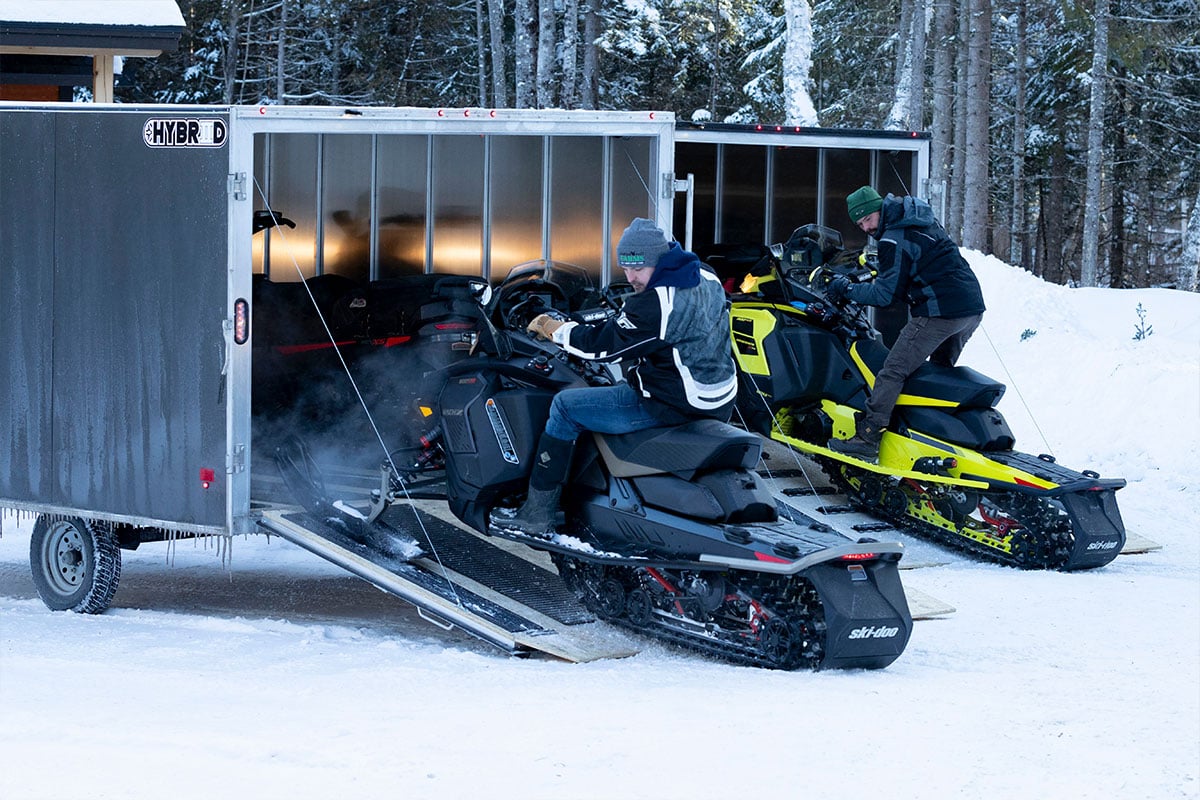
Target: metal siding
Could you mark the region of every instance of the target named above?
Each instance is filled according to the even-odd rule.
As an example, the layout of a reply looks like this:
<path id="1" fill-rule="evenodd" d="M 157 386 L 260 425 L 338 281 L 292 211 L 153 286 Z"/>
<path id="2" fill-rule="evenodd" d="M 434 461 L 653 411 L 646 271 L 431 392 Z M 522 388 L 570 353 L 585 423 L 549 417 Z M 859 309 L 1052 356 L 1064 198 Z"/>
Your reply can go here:
<path id="1" fill-rule="evenodd" d="M 0 385 L 0 497 L 29 502 L 49 493 L 52 482 L 50 431 L 51 299 L 53 288 L 54 233 L 52 227 L 54 196 L 53 121 L 51 117 L 0 112 L 0 250 L 0 297 L 4 298 L 4 310 L 0 315 Z"/>
<path id="2" fill-rule="evenodd" d="M 164 113 L 94 113 L 34 113 L 14 126 L 51 124 L 37 150 L 51 175 L 26 174 L 20 192 L 32 192 L 43 205 L 38 215 L 23 209 L 19 218 L 45 221 L 55 247 L 51 263 L 43 255 L 39 263 L 40 313 L 24 312 L 24 335 L 44 338 L 37 352 L 40 367 L 30 393 L 51 411 L 48 437 L 42 413 L 29 414 L 40 424 L 41 440 L 25 454 L 36 465 L 32 473 L 51 478 L 22 496 L 30 502 L 121 519 L 155 520 L 181 528 L 225 528 L 225 401 L 221 381 L 227 296 L 227 152 L 225 148 L 148 148 L 141 139 L 144 120 Z M 200 468 L 212 468 L 217 479 L 208 491 L 201 488 Z M 42 195 L 52 186 L 53 211 Z M 49 295 L 43 271 L 51 274 Z"/>

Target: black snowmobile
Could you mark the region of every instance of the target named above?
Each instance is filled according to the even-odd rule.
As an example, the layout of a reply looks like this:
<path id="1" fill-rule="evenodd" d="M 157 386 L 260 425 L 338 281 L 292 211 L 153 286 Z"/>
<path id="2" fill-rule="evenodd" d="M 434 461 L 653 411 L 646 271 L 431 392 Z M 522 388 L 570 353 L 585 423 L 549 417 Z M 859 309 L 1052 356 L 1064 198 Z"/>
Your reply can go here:
<path id="1" fill-rule="evenodd" d="M 606 309 L 585 310 L 601 298 L 582 269 L 542 260 L 515 268 L 490 301 L 480 299 L 480 329 L 473 356 L 448 366 L 437 407 L 441 423 L 436 435 L 424 437 L 419 467 L 398 469 L 376 494 L 371 520 L 398 501 L 431 470 L 445 469 L 447 503 L 455 516 L 480 532 L 502 536 L 549 553 L 564 580 L 588 608 L 607 620 L 733 661 L 775 668 L 882 668 L 894 661 L 906 646 L 913 625 L 897 569 L 902 545 L 868 540 L 852 541 L 815 522 L 783 513 L 754 470 L 762 447 L 758 436 L 712 420 L 618 436 L 585 434 L 579 442 L 562 502 L 565 521 L 550 540 L 488 527 L 493 509 L 519 506 L 527 487 L 534 450 L 555 393 L 567 387 L 608 384 L 617 379 L 609 366 L 580 361 L 524 332 L 526 324 L 539 313 L 573 314 L 576 319 L 594 319 Z"/>
<path id="2" fill-rule="evenodd" d="M 927 363 L 907 381 L 875 464 L 827 449 L 828 439 L 851 437 L 887 351 L 860 305 L 833 302 L 823 291 L 836 275 L 869 281 L 873 273 L 865 257 L 844 250 L 838 231 L 810 224 L 796 230 L 785 245 L 775 245 L 752 267 L 732 299 L 731 328 L 740 381 L 738 411 L 746 427 L 811 456 L 856 505 L 913 531 L 978 555 L 1023 568 L 1073 570 L 1100 567 L 1116 558 L 1126 539 L 1114 494 L 1126 481 L 1067 469 L 1047 455 L 1032 456 L 1014 450 L 1015 438 L 996 406 L 1006 386 L 965 366 L 946 368 Z"/>

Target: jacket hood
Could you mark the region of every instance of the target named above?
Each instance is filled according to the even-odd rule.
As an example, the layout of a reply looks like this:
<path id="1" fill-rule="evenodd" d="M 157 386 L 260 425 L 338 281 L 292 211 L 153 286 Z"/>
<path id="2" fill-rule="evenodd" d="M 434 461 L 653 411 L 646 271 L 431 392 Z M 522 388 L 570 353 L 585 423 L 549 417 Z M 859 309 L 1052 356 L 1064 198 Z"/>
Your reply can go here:
<path id="1" fill-rule="evenodd" d="M 883 229 L 916 226 L 926 226 L 932 223 L 936 222 L 932 208 L 926 201 L 909 196 L 899 198 L 889 193 L 883 202 L 881 218 Z"/>
<path id="2" fill-rule="evenodd" d="M 700 284 L 700 261 L 697 255 L 689 251 L 683 250 L 679 242 L 672 242 L 668 251 L 660 256 L 653 273 L 645 288 L 649 290 L 660 286 L 680 288 L 691 288 Z"/>

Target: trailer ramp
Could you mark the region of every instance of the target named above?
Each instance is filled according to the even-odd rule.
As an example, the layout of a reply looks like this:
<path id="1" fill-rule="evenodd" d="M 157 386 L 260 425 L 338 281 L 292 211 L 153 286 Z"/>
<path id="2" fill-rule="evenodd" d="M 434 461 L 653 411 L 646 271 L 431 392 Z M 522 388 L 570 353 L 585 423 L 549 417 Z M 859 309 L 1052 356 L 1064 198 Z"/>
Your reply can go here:
<path id="1" fill-rule="evenodd" d="M 552 568 L 535 562 L 539 554 L 521 555 L 505 541 L 489 539 L 415 506 L 403 511 L 413 522 L 399 529 L 381 525 L 370 543 L 358 542 L 334 521 L 320 519 L 296 507 L 279 507 L 262 510 L 257 524 L 265 533 L 277 535 L 416 606 L 422 617 L 444 628 L 456 627 L 513 655 L 543 653 L 575 663 L 636 655 L 637 645 L 622 632 L 601 623 L 575 600 Z M 415 555 L 399 544 L 407 540 L 421 541 L 423 553 Z M 400 508 L 391 513 L 400 518 Z"/>

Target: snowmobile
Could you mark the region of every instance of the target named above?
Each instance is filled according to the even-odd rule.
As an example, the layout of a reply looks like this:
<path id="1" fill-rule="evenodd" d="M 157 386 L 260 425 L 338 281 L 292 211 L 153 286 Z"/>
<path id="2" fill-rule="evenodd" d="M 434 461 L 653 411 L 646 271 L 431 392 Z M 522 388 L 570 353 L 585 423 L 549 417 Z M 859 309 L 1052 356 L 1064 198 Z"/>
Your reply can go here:
<path id="1" fill-rule="evenodd" d="M 966 366 L 947 368 L 926 362 L 906 383 L 875 463 L 829 450 L 830 438 L 850 438 L 888 351 L 860 306 L 848 301 L 834 302 L 824 290 L 840 274 L 857 281 L 872 279 L 870 257 L 843 249 L 840 233 L 830 228 L 809 224 L 797 229 L 786 243 L 770 247 L 731 296 L 731 329 L 740 382 L 738 414 L 746 427 L 811 457 L 858 507 L 919 534 L 1001 563 L 1029 569 L 1077 570 L 1101 567 L 1114 559 L 1125 544 L 1125 532 L 1114 494 L 1126 481 L 1068 469 L 1048 455 L 1030 455 L 1014 450 L 1015 438 L 997 406 L 1006 386 Z"/>
<path id="2" fill-rule="evenodd" d="M 610 366 L 578 360 L 525 332 L 525 325 L 540 312 L 592 321 L 612 311 L 620 297 L 596 291 L 585 270 L 556 262 L 538 261 L 516 267 L 495 292 L 481 287 L 479 330 L 472 357 L 448 365 L 437 404 L 438 429 L 423 438 L 415 467 L 393 469 L 376 492 L 368 523 L 407 497 L 408 490 L 432 470 L 444 470 L 448 508 L 463 523 L 486 535 L 501 536 L 548 553 L 568 587 L 596 615 L 629 628 L 735 662 L 781 669 L 884 668 L 904 652 L 913 624 L 897 568 L 903 549 L 899 543 L 848 539 L 779 505 L 754 470 L 760 456 L 761 438 L 713 419 L 622 435 L 584 434 L 578 443 L 562 505 L 563 522 L 549 539 L 488 524 L 494 509 L 519 507 L 528 485 L 534 452 L 555 394 L 568 387 L 609 384 L 620 378 Z"/>

